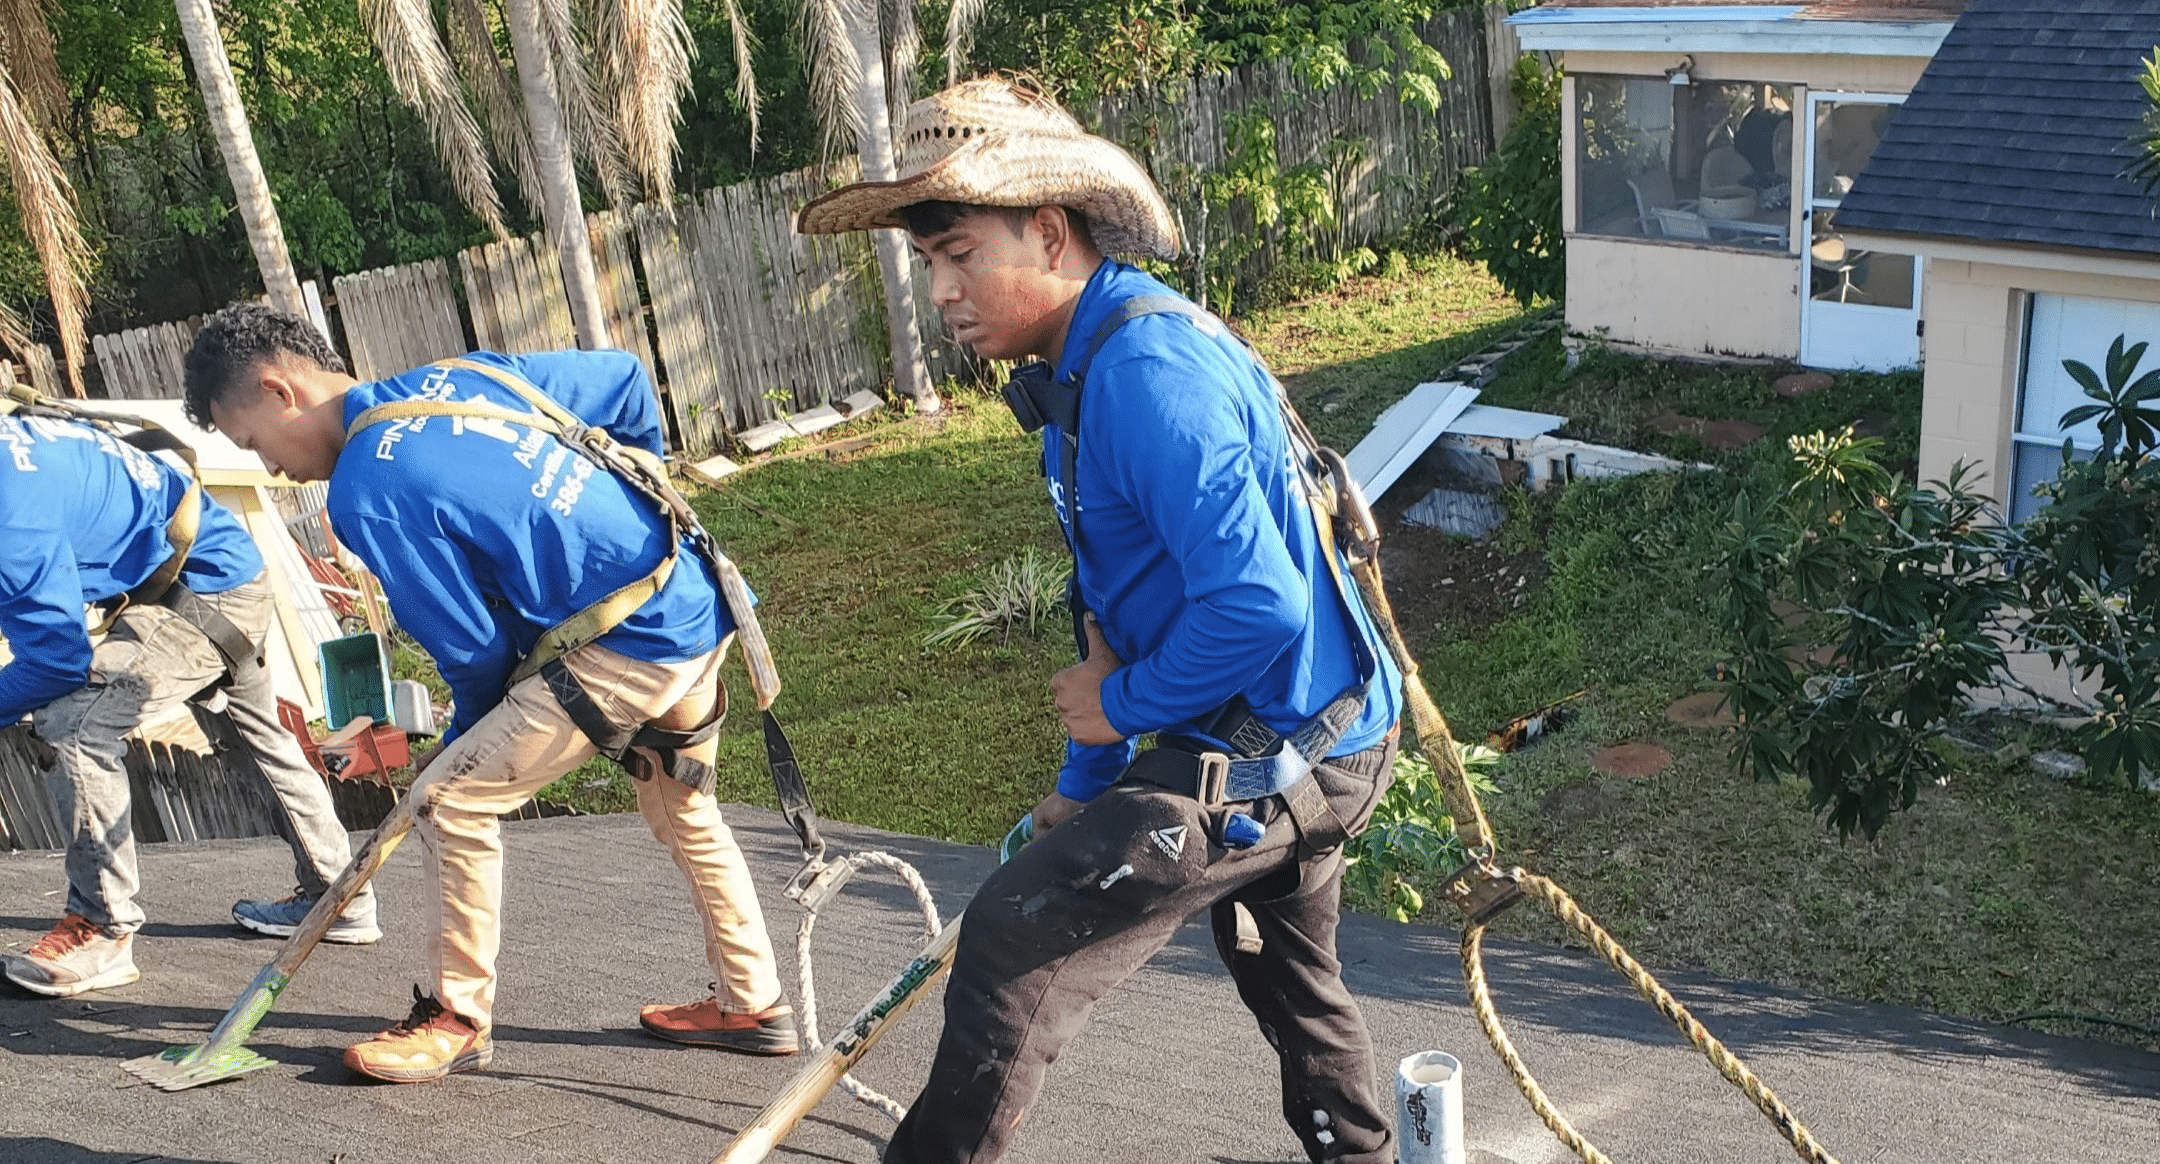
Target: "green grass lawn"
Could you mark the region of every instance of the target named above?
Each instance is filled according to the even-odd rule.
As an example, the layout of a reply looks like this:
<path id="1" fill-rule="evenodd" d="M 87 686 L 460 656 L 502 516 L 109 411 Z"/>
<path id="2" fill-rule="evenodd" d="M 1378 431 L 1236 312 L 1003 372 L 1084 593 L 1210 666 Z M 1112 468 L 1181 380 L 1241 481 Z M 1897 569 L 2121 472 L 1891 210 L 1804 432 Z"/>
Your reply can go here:
<path id="1" fill-rule="evenodd" d="M 1391 526 L 1390 584 L 1435 696 L 1465 737 L 1578 689 L 1580 714 L 1560 735 L 1505 760 L 1488 806 L 1507 858 L 1555 877 L 1653 969 L 1697 968 L 1773 984 L 1999 1020 L 2034 1010 L 2067 1010 L 2159 1023 L 2160 797 L 2044 780 L 2024 764 L 1971 756 L 1872 843 L 1839 841 L 1807 813 L 1801 789 L 1735 776 L 1720 734 L 1668 723 L 1665 706 L 1700 687 L 1720 653 L 1714 628 L 1714 533 L 1735 491 L 1773 471 L 1786 435 L 1865 418 L 1908 455 L 1917 430 L 1917 378 L 1840 376 L 1830 389 L 1786 402 L 1768 390 L 1776 370 L 1657 365 L 1593 352 L 1571 373 L 1555 337 L 1528 346 L 1483 399 L 1569 415 L 1568 434 L 1713 463 L 1711 472 L 1645 476 L 1512 500 L 1510 521 L 1484 545 Z M 926 421 L 883 419 L 843 431 L 843 451 L 762 462 L 695 500 L 757 590 L 788 687 L 779 702 L 821 811 L 838 819 L 968 842 L 992 842 L 1051 785 L 1061 746 L 1046 681 L 1071 658 L 1063 630 L 968 648 L 923 647 L 932 611 L 987 565 L 1029 546 L 1062 554 L 1033 451 L 994 396 L 961 394 L 947 415 Z M 1476 266 L 1435 258 L 1243 321 L 1326 439 L 1347 448 L 1389 401 L 1507 332 L 1523 315 Z M 731 667 L 739 712 L 722 739 L 720 797 L 772 804 L 745 680 Z M 1666 411 L 1762 424 L 1769 434 L 1750 448 L 1725 453 L 1653 426 Z M 1664 744 L 1677 758 L 1669 772 L 1639 781 L 1598 776 L 1588 761 L 1604 745 L 1638 741 Z M 600 811 L 629 806 L 624 778 L 597 766 L 572 774 L 546 795 Z M 1524 907 L 1501 924 L 1521 936 L 1565 940 Z M 1997 723 L 1994 739 L 2050 743 L 2047 729 Z"/>

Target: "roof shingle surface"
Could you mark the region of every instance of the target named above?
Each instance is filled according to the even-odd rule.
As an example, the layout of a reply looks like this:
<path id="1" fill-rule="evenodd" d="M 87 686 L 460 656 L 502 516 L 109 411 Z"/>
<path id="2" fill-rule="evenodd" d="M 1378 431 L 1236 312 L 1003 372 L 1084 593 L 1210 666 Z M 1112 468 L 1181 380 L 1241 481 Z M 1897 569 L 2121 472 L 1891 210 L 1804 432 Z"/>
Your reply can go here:
<path id="1" fill-rule="evenodd" d="M 2130 142 L 2147 110 L 2138 79 L 2142 60 L 2160 46 L 2160 0 L 1973 0 L 1942 45 L 1843 202 L 1837 218 L 1843 228 L 2009 243 L 2160 254 L 2160 221 L 2140 184 L 2121 176 L 2137 155 Z"/>

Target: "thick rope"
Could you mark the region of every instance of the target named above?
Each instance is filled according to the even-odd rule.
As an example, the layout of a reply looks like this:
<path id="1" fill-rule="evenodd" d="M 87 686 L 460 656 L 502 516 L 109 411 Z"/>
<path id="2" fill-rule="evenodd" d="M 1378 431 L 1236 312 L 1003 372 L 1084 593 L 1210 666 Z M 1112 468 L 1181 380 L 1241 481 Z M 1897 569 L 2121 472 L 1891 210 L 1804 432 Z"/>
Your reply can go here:
<path id="1" fill-rule="evenodd" d="M 1601 956 L 1631 981 L 1641 995 L 1669 1020 L 1724 1077 L 1743 1092 L 1772 1123 L 1801 1159 L 1813 1164 L 1839 1164 L 1771 1090 L 1701 1024 L 1560 887 L 1548 879 L 1516 868 L 1509 873 L 1525 893 L 1542 900 L 1560 921 L 1583 934 Z M 1483 923 L 1471 922 L 1462 933 L 1462 958 L 1465 979 L 1479 1024 L 1535 1112 L 1556 1137 L 1588 1164 L 1611 1164 L 1610 1159 L 1580 1134 L 1552 1104 L 1517 1053 L 1494 1008 L 1482 965 Z"/>
<path id="2" fill-rule="evenodd" d="M 833 864 L 849 866 L 850 875 L 872 865 L 892 871 L 911 890 L 925 920 L 926 940 L 935 939 L 944 927 L 930 892 L 918 871 L 905 861 L 881 850 L 843 856 Z M 816 994 L 813 973 L 812 936 L 822 902 L 815 908 L 806 909 L 798 925 L 796 948 L 802 1027 L 811 1052 L 824 1046 L 818 1027 Z M 881 1111 L 896 1123 L 905 1117 L 908 1108 L 856 1079 L 852 1074 L 843 1074 L 838 1083 L 849 1095 Z"/>

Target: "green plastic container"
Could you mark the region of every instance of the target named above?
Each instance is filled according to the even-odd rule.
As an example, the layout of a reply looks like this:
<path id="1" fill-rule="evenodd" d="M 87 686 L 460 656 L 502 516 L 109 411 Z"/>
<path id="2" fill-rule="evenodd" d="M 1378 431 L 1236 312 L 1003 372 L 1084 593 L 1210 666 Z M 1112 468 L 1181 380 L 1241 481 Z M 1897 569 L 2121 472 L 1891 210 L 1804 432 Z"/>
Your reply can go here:
<path id="1" fill-rule="evenodd" d="M 378 723 L 390 722 L 389 672 L 387 657 L 378 635 L 368 632 L 325 641 L 318 650 L 323 683 L 326 722 L 333 731 L 343 727 L 356 717 L 365 715 Z"/>

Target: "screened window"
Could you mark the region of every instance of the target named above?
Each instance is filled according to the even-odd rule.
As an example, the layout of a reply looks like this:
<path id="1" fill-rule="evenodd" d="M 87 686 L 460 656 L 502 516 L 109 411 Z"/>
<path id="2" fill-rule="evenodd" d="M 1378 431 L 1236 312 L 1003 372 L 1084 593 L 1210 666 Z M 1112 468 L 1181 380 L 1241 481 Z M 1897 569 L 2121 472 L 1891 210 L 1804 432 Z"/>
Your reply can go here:
<path id="1" fill-rule="evenodd" d="M 1578 234 L 1682 240 L 1702 244 L 1789 252 L 1793 117 L 1791 86 L 1744 82 L 1671 83 L 1668 79 L 1580 74 L 1576 79 Z"/>

